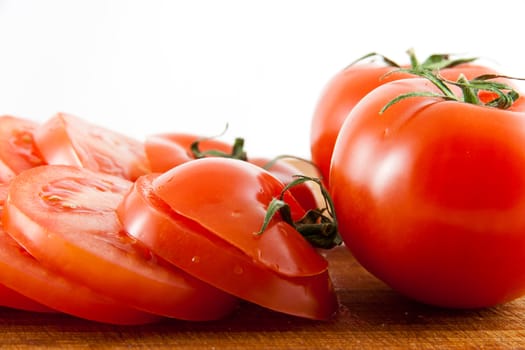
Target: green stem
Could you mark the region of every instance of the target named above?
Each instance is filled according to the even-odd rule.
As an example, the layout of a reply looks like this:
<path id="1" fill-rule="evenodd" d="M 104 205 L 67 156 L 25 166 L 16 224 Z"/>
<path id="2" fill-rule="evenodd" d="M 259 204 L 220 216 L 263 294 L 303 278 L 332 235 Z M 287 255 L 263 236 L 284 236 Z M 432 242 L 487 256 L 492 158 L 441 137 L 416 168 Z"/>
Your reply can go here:
<path id="1" fill-rule="evenodd" d="M 333 202 L 328 192 L 324 187 L 320 179 L 301 175 L 297 175 L 295 180 L 284 187 L 279 197 L 272 200 L 269 205 L 262 225 L 260 229 L 256 234 L 262 234 L 266 230 L 274 216 L 279 212 L 282 219 L 293 227 L 312 245 L 318 248 L 329 249 L 342 244 L 342 239 L 339 234 L 338 227 Z M 302 218 L 294 222 L 292 218 L 289 205 L 283 200 L 285 192 L 291 188 L 308 181 L 313 181 L 320 187 L 325 203 L 325 208 L 319 209 L 308 210 Z"/>
<path id="2" fill-rule="evenodd" d="M 457 82 L 458 82 L 463 94 L 463 100 L 464 102 L 476 105 L 481 105 L 481 102 L 478 96 L 478 94 L 479 90 L 475 89 L 472 85 L 470 85 L 467 78 L 462 74 L 459 75 Z"/>

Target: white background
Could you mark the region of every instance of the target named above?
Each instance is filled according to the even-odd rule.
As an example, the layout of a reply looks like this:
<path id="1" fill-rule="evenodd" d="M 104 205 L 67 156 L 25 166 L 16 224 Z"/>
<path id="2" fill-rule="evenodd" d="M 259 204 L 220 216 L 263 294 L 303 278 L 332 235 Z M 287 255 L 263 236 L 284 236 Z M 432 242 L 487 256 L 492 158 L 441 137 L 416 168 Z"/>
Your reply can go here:
<path id="1" fill-rule="evenodd" d="M 140 139 L 151 133 L 174 131 L 213 135 L 221 132 L 227 122 L 230 126 L 225 139 L 244 136 L 249 154 L 271 156 L 285 153 L 308 157 L 311 114 L 323 87 L 332 76 L 350 62 L 368 52 L 377 51 L 405 63 L 405 49 L 414 48 L 421 58 L 431 53 L 454 53 L 484 57 L 486 63 L 509 75 L 525 76 L 525 55 L 523 51 L 523 1 L 378 1 L 282 0 L 248 1 L 223 0 L 151 1 L 0 0 L 0 114 L 11 114 L 43 122 L 57 111 L 67 112 Z"/>

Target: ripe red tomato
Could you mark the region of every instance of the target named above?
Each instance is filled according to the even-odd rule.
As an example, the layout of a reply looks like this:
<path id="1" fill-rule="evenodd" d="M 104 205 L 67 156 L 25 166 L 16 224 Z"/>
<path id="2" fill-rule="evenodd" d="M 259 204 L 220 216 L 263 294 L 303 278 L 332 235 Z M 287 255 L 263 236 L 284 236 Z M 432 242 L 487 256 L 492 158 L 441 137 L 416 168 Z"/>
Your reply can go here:
<path id="1" fill-rule="evenodd" d="M 46 266 L 77 283 L 85 285 L 102 294 L 143 311 L 164 316 L 190 320 L 206 320 L 220 318 L 230 313 L 237 306 L 235 298 L 196 279 L 162 260 L 124 232 L 115 211 L 132 183 L 122 178 L 71 166 L 47 165 L 26 170 L 17 176 L 11 183 L 4 211 L 4 226 L 6 231 L 32 255 Z"/>
<path id="2" fill-rule="evenodd" d="M 198 147 L 199 151 L 207 156 L 213 156 L 213 153 L 206 152 L 219 152 L 225 155 L 231 155 L 231 158 L 235 158 L 245 160 L 264 168 L 268 170 L 286 185 L 295 180 L 294 175 L 302 175 L 303 171 L 290 163 L 283 160 L 278 160 L 274 162 L 266 158 L 248 158 L 242 149 L 219 140 L 186 133 L 167 133 L 163 134 L 152 135 L 146 138 L 145 143 L 145 148 L 147 156 L 153 172 L 165 172 L 174 167 L 189 161 L 199 158 L 192 150 L 192 145 L 199 139 Z M 313 209 L 318 207 L 314 189 L 310 183 L 303 183 L 290 189 L 296 199 L 300 202 L 304 209 Z M 238 148 L 240 154 L 234 154 Z"/>
<path id="3" fill-rule="evenodd" d="M 232 146 L 222 141 L 211 138 L 203 138 L 197 135 L 185 133 L 165 133 L 163 134 L 157 134 L 148 136 L 145 141 L 145 151 L 153 172 L 164 172 L 169 170 L 175 166 L 182 164 L 188 161 L 196 159 L 195 155 L 191 149 L 191 145 L 199 139 L 199 150 L 204 151 L 215 150 L 227 154 L 232 152 Z"/>
<path id="4" fill-rule="evenodd" d="M 9 182 L 15 175 L 24 170 L 32 167 L 44 164 L 44 160 L 35 146 L 33 138 L 33 132 L 38 127 L 38 123 L 28 120 L 22 118 L 4 115 L 0 117 L 0 182 Z"/>
<path id="5" fill-rule="evenodd" d="M 256 234 L 261 229 L 269 202 L 281 193 L 284 185 L 268 172 L 247 162 L 223 158 L 205 158 L 180 165 L 161 175 L 152 174 L 138 179 L 133 188 L 119 207 L 118 212 L 126 230 L 160 256 L 189 273 L 212 285 L 238 297 L 277 311 L 315 319 L 328 319 L 337 309 L 337 302 L 328 273 L 326 260 L 292 227 L 277 216 L 262 234 Z M 297 219 L 305 212 L 290 194 L 286 193 L 285 200 L 291 207 L 292 216 Z"/>
<path id="6" fill-rule="evenodd" d="M 368 93 L 379 86 L 391 81 L 415 77 L 417 76 L 402 72 L 391 73 L 401 67 L 389 62 L 381 64 L 373 62 L 364 62 L 351 65 L 337 73 L 326 85 L 317 103 L 311 123 L 310 146 L 312 160 L 319 168 L 325 184 L 329 187 L 329 169 L 334 146 L 342 124 L 356 104 Z M 450 60 L 443 54 L 440 73 L 443 77 L 453 81 L 457 80 L 460 74 L 464 74 L 469 80 L 484 74 L 497 74 L 497 72 L 489 67 L 468 62 L 464 64 L 462 60 Z M 426 61 L 421 63 L 414 61 L 411 67 L 435 67 L 437 63 L 433 59 L 430 63 Z M 505 83 L 511 83 L 506 79 Z M 403 67 L 408 68 L 408 64 Z"/>
<path id="7" fill-rule="evenodd" d="M 63 113 L 58 113 L 35 130 L 34 135 L 35 142 L 47 164 L 72 165 L 77 166 L 108 174 L 119 176 L 127 179 L 134 180 L 139 176 L 149 172 L 149 167 L 146 156 L 143 143 L 116 132 L 87 122 L 74 116 Z"/>
<path id="8" fill-rule="evenodd" d="M 111 299 L 69 279 L 42 265 L 11 237 L 4 230 L 0 224 L 0 283 L 2 283 L 0 290 L 0 301 L 1 305 L 32 311 L 50 312 L 54 310 L 94 321 L 116 324 L 142 324 L 157 321 L 159 317 L 124 305 L 119 301 Z M 8 189 L 7 185 L 3 183 L 0 187 L 0 212 L 3 212 L 3 208 Z"/>
<path id="9" fill-rule="evenodd" d="M 330 176 L 331 190 L 342 236 L 347 246 L 363 266 L 398 291 L 423 302 L 448 307 L 486 307 L 511 300 L 525 294 L 525 146 L 525 116 L 522 97 L 508 110 L 430 97 L 415 97 L 401 100 L 379 115 L 381 109 L 399 95 L 414 91 L 437 92 L 426 79 L 406 79 L 386 84 L 369 93 L 352 111 L 342 128 L 335 146 Z"/>

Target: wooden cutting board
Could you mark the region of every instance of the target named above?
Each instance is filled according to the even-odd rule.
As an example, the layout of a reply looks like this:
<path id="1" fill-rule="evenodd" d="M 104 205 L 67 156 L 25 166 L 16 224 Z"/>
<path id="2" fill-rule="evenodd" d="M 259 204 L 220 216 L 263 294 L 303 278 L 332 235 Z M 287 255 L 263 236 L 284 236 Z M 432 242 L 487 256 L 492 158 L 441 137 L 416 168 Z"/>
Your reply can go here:
<path id="1" fill-rule="evenodd" d="M 249 304 L 243 304 L 236 313 L 225 320 L 199 323 L 170 320 L 148 326 L 115 326 L 95 323 L 58 314 L 40 314 L 0 308 L 0 349 L 31 349 L 44 348 L 83 349 L 115 348 L 120 349 L 324 349 L 455 349 L 478 348 L 525 348 L 525 298 L 495 308 L 465 311 L 449 310 L 430 307 L 410 301 L 393 291 L 362 269 L 345 247 L 338 247 L 327 254 L 330 264 L 330 270 L 340 301 L 340 310 L 336 318 L 328 322 L 313 321 L 292 317 L 274 312 Z"/>

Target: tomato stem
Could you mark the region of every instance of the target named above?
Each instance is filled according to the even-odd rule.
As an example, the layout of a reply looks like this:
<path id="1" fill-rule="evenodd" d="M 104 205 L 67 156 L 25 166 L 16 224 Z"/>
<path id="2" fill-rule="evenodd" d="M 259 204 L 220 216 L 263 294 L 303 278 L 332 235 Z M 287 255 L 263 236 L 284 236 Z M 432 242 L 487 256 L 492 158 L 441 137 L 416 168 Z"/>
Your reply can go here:
<path id="1" fill-rule="evenodd" d="M 402 69 L 404 68 L 395 71 L 402 71 L 428 79 L 432 84 L 438 88 L 441 93 L 437 93 L 429 91 L 415 91 L 402 94 L 389 101 L 379 112 L 380 115 L 393 105 L 406 98 L 419 97 L 431 97 L 483 106 L 495 107 L 502 109 L 508 109 L 520 96 L 517 90 L 506 84 L 495 81 L 491 79 L 500 78 L 523 80 L 524 79 L 492 74 L 483 75 L 469 80 L 461 73 L 457 81 L 451 81 L 443 78 L 433 71 L 426 69 Z M 479 95 L 480 91 L 486 91 L 494 94 L 495 98 L 487 102 L 481 101 Z M 462 92 L 461 96 L 456 95 L 448 85 L 454 85 L 459 87 Z M 391 74 L 392 72 L 386 73 Z"/>
<path id="2" fill-rule="evenodd" d="M 261 228 L 256 234 L 262 234 L 267 228 L 275 214 L 279 213 L 282 219 L 293 227 L 313 246 L 318 248 L 329 249 L 342 244 L 342 239 L 339 233 L 333 202 L 328 192 L 322 183 L 320 179 L 301 175 L 296 175 L 295 180 L 286 185 L 282 190 L 279 198 L 275 198 L 270 202 Z M 320 188 L 322 196 L 325 202 L 324 208 L 320 208 L 308 210 L 302 218 L 296 221 L 293 221 L 291 214 L 289 205 L 284 201 L 284 194 L 291 188 L 308 181 L 311 181 L 317 184 Z"/>
<path id="3" fill-rule="evenodd" d="M 195 159 L 198 159 L 210 156 L 216 157 L 220 157 L 236 159 L 241 160 L 247 160 L 247 155 L 244 149 L 244 138 L 236 138 L 232 147 L 231 153 L 228 153 L 217 150 L 200 151 L 200 142 L 211 138 L 201 138 L 191 143 L 190 148 L 191 152 Z"/>
<path id="4" fill-rule="evenodd" d="M 433 54 L 429 56 L 422 62 L 419 61 L 415 53 L 415 49 L 410 48 L 406 52 L 409 57 L 410 63 L 410 69 L 416 69 L 437 70 L 445 68 L 449 68 L 457 66 L 461 64 L 473 62 L 478 59 L 477 57 L 459 58 L 451 58 L 452 54 Z M 375 57 L 381 58 L 386 65 L 397 68 L 401 68 L 402 66 L 386 56 L 376 52 L 371 52 L 357 59 L 348 65 L 345 69 L 367 59 Z"/>

